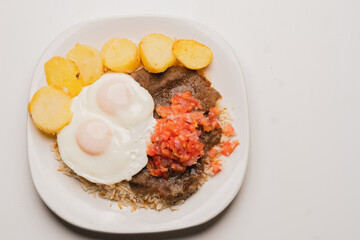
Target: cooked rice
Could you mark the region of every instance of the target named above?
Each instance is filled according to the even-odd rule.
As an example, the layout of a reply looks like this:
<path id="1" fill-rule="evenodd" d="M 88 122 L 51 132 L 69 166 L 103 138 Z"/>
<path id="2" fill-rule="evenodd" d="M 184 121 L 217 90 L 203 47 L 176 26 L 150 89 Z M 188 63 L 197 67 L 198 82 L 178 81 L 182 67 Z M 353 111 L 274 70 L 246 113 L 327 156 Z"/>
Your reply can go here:
<path id="1" fill-rule="evenodd" d="M 54 157 L 59 163 L 58 171 L 59 171 L 68 176 L 76 179 L 80 182 L 82 189 L 95 197 L 98 196 L 104 199 L 117 202 L 119 209 L 123 209 L 123 207 L 127 207 L 131 208 L 131 212 L 141 208 L 152 209 L 159 211 L 168 208 L 172 211 L 177 209 L 185 200 L 179 201 L 173 205 L 168 204 L 156 193 L 142 195 L 136 194 L 132 191 L 128 181 L 125 180 L 121 182 L 109 185 L 97 183 L 93 183 L 78 175 L 62 161 L 59 151 L 57 141 L 55 141 L 51 148 L 54 153 Z M 213 177 L 212 167 L 210 167 L 210 160 L 206 157 L 204 160 L 204 171 L 201 176 L 200 181 L 195 192 L 207 181 L 209 176 Z M 221 126 L 229 122 L 231 119 L 225 108 L 219 107 L 221 111 L 220 118 L 220 122 Z M 221 143 L 230 139 L 222 134 Z"/>

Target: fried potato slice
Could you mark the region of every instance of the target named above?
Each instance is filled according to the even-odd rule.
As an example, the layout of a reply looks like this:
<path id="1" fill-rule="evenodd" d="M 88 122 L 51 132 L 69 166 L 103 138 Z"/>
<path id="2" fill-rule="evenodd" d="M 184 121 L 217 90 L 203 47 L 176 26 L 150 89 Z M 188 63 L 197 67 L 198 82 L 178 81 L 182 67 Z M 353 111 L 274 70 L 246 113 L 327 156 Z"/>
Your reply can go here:
<path id="1" fill-rule="evenodd" d="M 117 72 L 130 73 L 136 70 L 140 65 L 140 58 L 138 49 L 135 43 L 127 39 L 121 38 L 112 38 L 102 47 L 101 53 L 104 58 L 104 65 L 111 70 Z"/>
<path id="2" fill-rule="evenodd" d="M 63 91 L 52 86 L 46 86 L 39 89 L 35 94 L 30 102 L 28 106 L 28 110 L 32 119 L 34 123 L 37 128 L 46 133 L 53 134 L 57 133 L 72 120 L 72 116 L 71 105 L 72 101 L 70 96 L 64 93 Z"/>
<path id="3" fill-rule="evenodd" d="M 178 40 L 174 42 L 173 47 L 173 52 L 176 58 L 186 67 L 190 69 L 196 70 L 204 68 L 209 65 L 212 59 L 213 55 L 213 54 L 209 47 L 206 46 L 196 41 L 192 40 L 188 40 L 182 39 L 183 40 Z"/>
<path id="4" fill-rule="evenodd" d="M 89 85 L 96 81 L 102 76 L 103 72 L 103 58 L 99 51 L 95 48 L 90 46 L 80 44 L 76 44 L 74 48 L 70 50 L 67 54 L 67 58 L 75 63 L 79 69 L 82 80 L 84 86 Z"/>
<path id="5" fill-rule="evenodd" d="M 145 68 L 148 72 L 155 73 L 159 73 L 163 72 L 168 68 L 174 65 L 176 61 L 176 59 L 172 51 L 173 40 L 165 35 L 156 33 L 152 33 L 144 37 L 141 41 L 139 45 L 140 54 L 141 60 Z"/>
<path id="6" fill-rule="evenodd" d="M 77 96 L 80 92 L 83 84 L 81 78 L 79 69 L 74 62 L 68 59 L 61 57 L 52 57 L 48 62 L 45 63 L 45 71 L 46 79 L 49 85 L 59 87 L 66 93 L 70 96 L 73 97 Z"/>

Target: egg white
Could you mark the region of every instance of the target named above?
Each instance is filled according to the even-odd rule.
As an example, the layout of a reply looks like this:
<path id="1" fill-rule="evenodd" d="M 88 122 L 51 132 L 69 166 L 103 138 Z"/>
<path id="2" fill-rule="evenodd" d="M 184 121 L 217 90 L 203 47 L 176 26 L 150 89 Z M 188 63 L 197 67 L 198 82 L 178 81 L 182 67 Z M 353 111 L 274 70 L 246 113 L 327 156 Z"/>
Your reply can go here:
<path id="1" fill-rule="evenodd" d="M 105 75 L 92 85 L 83 88 L 81 93 L 73 99 L 71 110 L 73 111 L 73 118 L 70 124 L 63 128 L 57 136 L 60 155 L 63 160 L 74 172 L 90 181 L 95 183 L 110 184 L 116 183 L 125 180 L 129 180 L 144 167 L 146 166 L 148 160 L 146 152 L 147 146 L 146 144 L 150 137 L 151 132 L 156 122 L 152 115 L 154 103 L 149 93 L 127 74 L 105 74 Z M 131 90 L 135 97 L 136 104 L 141 105 L 142 111 L 128 111 L 131 113 L 123 113 L 117 116 L 113 116 L 102 111 L 97 105 L 95 99 L 96 91 L 100 85 L 110 79 L 124 79 L 129 85 Z M 105 152 L 99 155 L 90 155 L 84 152 L 78 145 L 76 139 L 76 132 L 81 123 L 94 118 L 104 121 L 108 126 L 112 133 L 111 142 Z M 125 118 L 122 114 L 126 114 Z"/>
<path id="2" fill-rule="evenodd" d="M 122 126 L 126 128 L 131 128 L 148 119 L 153 116 L 154 102 L 151 96 L 147 90 L 141 87 L 139 83 L 134 80 L 130 75 L 121 73 L 109 73 L 102 76 L 99 80 L 92 84 L 88 90 L 86 103 L 86 108 L 95 113 L 105 116 L 116 124 Z M 127 85 L 129 90 L 133 97 L 133 101 L 132 102 L 127 109 L 120 110 L 114 115 L 104 112 L 99 106 L 97 102 L 97 94 L 100 87 L 107 82 L 114 79 L 119 80 Z"/>

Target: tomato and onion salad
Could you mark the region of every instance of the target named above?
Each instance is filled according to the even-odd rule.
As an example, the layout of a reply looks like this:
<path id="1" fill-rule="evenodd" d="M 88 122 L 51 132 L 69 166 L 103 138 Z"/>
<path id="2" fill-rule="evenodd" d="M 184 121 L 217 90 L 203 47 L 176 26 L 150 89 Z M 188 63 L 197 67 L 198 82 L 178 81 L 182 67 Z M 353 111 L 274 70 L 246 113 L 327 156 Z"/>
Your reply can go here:
<path id="1" fill-rule="evenodd" d="M 221 128 L 219 121 L 220 110 L 215 107 L 210 109 L 206 117 L 203 112 L 197 111 L 202 109 L 200 101 L 193 97 L 189 90 L 183 93 L 174 95 L 170 100 L 171 104 L 167 106 L 160 106 L 156 108 L 156 112 L 161 118 L 157 120 L 155 127 L 148 144 L 147 153 L 150 157 L 147 166 L 152 176 L 167 178 L 171 172 L 176 172 L 181 173 L 185 172 L 186 168 L 196 163 L 199 158 L 203 157 L 205 153 L 204 149 L 205 145 L 200 138 L 201 133 L 200 126 L 206 132 Z M 220 151 L 213 148 L 208 153 L 211 160 L 210 165 L 214 174 L 217 174 L 221 169 L 222 165 L 219 159 L 212 159 L 221 152 L 225 156 L 230 155 L 239 143 L 238 141 L 231 142 L 227 141 L 222 147 Z M 223 128 L 223 133 L 227 135 L 234 135 L 234 128 L 229 124 Z"/>

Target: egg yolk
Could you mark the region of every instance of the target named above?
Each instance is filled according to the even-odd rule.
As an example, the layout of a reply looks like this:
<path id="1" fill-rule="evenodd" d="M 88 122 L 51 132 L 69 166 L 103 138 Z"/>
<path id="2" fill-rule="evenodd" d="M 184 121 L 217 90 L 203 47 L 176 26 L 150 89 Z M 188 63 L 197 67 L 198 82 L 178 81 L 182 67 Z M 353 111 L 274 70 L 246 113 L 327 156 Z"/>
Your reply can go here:
<path id="1" fill-rule="evenodd" d="M 103 153 L 107 149 L 110 144 L 112 135 L 110 130 L 107 124 L 103 121 L 96 119 L 91 119 L 82 123 L 77 130 L 76 135 L 76 139 L 77 143 L 82 150 L 86 153 L 90 155 L 99 155 Z"/>
<path id="2" fill-rule="evenodd" d="M 131 100 L 131 94 L 129 89 L 126 83 L 119 81 L 111 81 L 104 83 L 99 89 L 97 95 L 97 101 L 98 105 L 101 109 L 101 110 L 110 114 L 115 115 L 119 110 L 124 109 L 129 107 Z"/>

